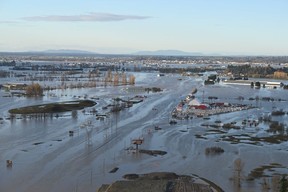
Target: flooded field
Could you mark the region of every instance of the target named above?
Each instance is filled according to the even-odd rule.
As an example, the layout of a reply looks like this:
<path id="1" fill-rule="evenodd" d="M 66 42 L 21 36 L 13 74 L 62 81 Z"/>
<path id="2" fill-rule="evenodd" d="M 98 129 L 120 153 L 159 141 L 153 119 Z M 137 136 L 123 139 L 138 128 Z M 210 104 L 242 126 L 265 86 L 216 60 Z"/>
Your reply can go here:
<path id="1" fill-rule="evenodd" d="M 7 92 L 1 89 L 0 96 L 1 100 L 0 105 L 0 191 L 25 191 L 29 192 L 38 191 L 94 191 L 104 183 L 109 183 L 122 178 L 124 174 L 135 173 L 139 174 L 158 171 L 168 171 L 188 175 L 194 174 L 207 179 L 215 183 L 225 191 L 262 191 L 264 178 L 272 188 L 272 180 L 273 176 L 288 174 L 288 164 L 287 160 L 288 150 L 287 122 L 288 116 L 288 91 L 281 89 L 254 89 L 249 86 L 241 85 L 229 85 L 221 83 L 207 86 L 203 85 L 204 77 L 181 77 L 177 75 L 167 75 L 160 77 L 155 73 L 135 73 L 137 83 L 133 86 L 114 86 L 74 89 L 58 89 L 44 92 L 45 96 L 36 98 L 16 97 L 7 97 Z M 171 113 L 178 103 L 188 95 L 193 88 L 197 88 L 196 98 L 200 101 L 206 103 L 212 102 L 208 98 L 217 97 L 213 102 L 224 102 L 254 106 L 251 109 L 215 115 L 204 118 L 195 116 L 188 119 L 176 119 L 176 124 L 169 124 L 171 117 Z M 95 106 L 72 112 L 53 114 L 44 118 L 29 118 L 19 115 L 13 118 L 8 114 L 9 109 L 46 103 L 84 99 L 84 97 L 97 102 Z M 126 100 L 139 95 L 142 101 L 113 114 L 108 106 L 115 102 L 115 98 Z M 138 149 L 166 151 L 165 155 L 152 155 L 134 152 L 135 146 L 131 143 L 135 138 L 143 141 Z M 241 178 L 235 178 L 235 163 L 236 159 L 241 160 Z M 225 152 L 212 154 L 205 153 L 206 148 L 221 147 Z M 155 93 L 145 91 L 140 87 L 159 87 L 164 91 Z M 272 111 L 283 111 L 283 115 L 271 115 Z M 13 166 L 7 167 L 6 160 L 13 160 Z M 115 167 L 119 168 L 114 173 L 109 173 Z M 276 122 L 275 129 L 270 125 Z M 241 190 L 237 190 L 241 182 Z M 73 130 L 73 135 L 68 134 Z"/>

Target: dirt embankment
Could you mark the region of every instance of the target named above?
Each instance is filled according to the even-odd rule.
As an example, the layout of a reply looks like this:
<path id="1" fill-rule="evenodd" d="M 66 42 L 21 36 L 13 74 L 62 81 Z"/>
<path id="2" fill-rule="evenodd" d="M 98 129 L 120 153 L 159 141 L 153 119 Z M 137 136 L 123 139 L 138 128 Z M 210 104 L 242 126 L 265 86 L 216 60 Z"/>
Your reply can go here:
<path id="1" fill-rule="evenodd" d="M 102 185 L 96 192 L 133 192 L 137 191 L 146 192 L 222 192 L 223 190 L 216 185 L 211 182 L 195 177 L 183 175 L 178 175 L 174 173 L 166 172 L 161 172 L 157 173 L 152 173 L 140 175 L 136 174 L 129 174 L 122 176 L 127 180 L 117 181 L 110 185 Z"/>

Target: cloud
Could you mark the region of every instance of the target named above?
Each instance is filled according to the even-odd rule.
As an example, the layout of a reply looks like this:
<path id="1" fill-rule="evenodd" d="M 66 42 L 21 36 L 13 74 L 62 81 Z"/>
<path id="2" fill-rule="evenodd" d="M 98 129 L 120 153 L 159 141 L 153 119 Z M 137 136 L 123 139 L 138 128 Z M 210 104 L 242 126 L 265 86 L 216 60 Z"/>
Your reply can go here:
<path id="1" fill-rule="evenodd" d="M 114 21 L 133 20 L 139 20 L 151 18 L 147 16 L 127 15 L 122 15 L 106 13 L 94 13 L 96 12 L 93 13 L 77 15 L 58 15 L 40 16 L 24 17 L 21 19 L 28 21 L 41 21 L 60 22 L 105 22 Z"/>

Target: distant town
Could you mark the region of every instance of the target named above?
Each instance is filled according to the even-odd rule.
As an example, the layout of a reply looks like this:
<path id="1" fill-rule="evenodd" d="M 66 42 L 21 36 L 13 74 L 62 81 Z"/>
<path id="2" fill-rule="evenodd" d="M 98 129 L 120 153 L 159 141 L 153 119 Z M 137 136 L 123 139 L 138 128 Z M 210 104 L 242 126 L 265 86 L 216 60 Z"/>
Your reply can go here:
<path id="1" fill-rule="evenodd" d="M 149 65 L 158 64 L 236 64 L 271 65 L 276 65 L 280 66 L 287 67 L 288 63 L 288 56 L 185 56 L 149 55 L 132 55 L 118 54 L 120 55 L 99 54 L 75 52 L 64 52 L 66 53 L 56 52 L 0 52 L 0 60 L 6 60 L 25 61 L 29 60 L 46 61 L 51 61 L 74 62 L 78 63 L 81 62 L 88 62 L 103 63 L 107 62 L 113 64 L 117 64 L 125 62 L 128 63 L 141 63 Z"/>

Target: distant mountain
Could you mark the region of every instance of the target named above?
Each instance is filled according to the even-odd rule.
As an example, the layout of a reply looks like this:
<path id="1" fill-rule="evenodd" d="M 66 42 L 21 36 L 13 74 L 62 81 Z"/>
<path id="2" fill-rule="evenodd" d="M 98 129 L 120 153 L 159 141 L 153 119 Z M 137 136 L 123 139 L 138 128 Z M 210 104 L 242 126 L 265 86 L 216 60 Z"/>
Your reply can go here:
<path id="1" fill-rule="evenodd" d="M 135 55 L 145 55 L 158 56 L 156 55 L 161 56 L 203 56 L 203 54 L 199 52 L 186 52 L 178 50 L 159 50 L 155 51 L 140 51 L 132 54 Z"/>
<path id="2" fill-rule="evenodd" d="M 58 49 L 60 50 L 51 50 L 39 51 L 44 53 L 59 54 L 99 54 L 97 53 L 88 51 L 78 50 L 62 49 Z"/>
<path id="3" fill-rule="evenodd" d="M 0 52 L 0 55 L 4 54 L 21 55 L 32 55 L 30 54 L 37 55 L 41 55 L 70 56 L 87 56 L 104 55 L 102 56 L 109 55 L 115 55 L 119 56 L 132 55 L 154 56 L 206 56 L 202 53 L 198 52 L 186 52 L 178 50 L 167 50 L 147 51 L 141 51 L 133 53 L 127 54 L 114 54 L 100 53 L 89 51 L 82 50 L 66 49 L 48 49 L 50 50 L 38 51 L 34 51 L 14 52 Z"/>

